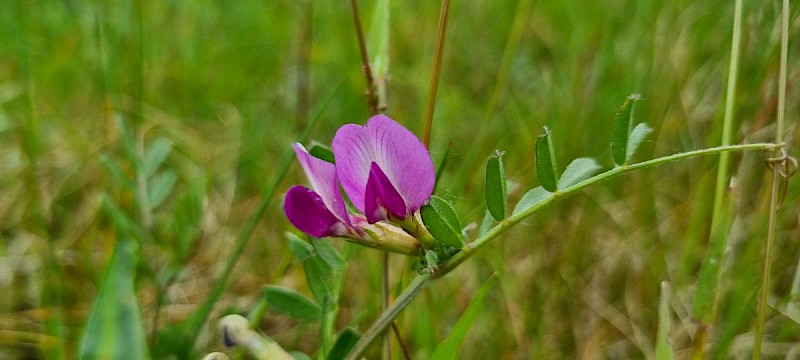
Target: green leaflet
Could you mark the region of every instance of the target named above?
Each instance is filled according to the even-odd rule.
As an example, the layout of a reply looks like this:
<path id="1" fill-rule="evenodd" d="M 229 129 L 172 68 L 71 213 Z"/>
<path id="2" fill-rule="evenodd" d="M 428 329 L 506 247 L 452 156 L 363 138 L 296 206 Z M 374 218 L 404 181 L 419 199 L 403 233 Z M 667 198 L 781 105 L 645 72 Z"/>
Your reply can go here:
<path id="1" fill-rule="evenodd" d="M 151 210 L 156 208 L 164 202 L 172 192 L 178 178 L 174 170 L 166 170 L 156 174 L 148 180 L 147 196 L 149 205 Z"/>
<path id="2" fill-rule="evenodd" d="M 640 123 L 635 126 L 631 132 L 628 142 L 626 156 L 626 162 L 629 162 L 635 152 L 641 144 L 646 137 L 653 131 L 647 123 Z"/>
<path id="3" fill-rule="evenodd" d="M 587 179 L 595 174 L 602 168 L 596 160 L 592 158 L 579 158 L 572 161 L 567 167 L 558 182 L 558 189 L 564 189 Z"/>
<path id="4" fill-rule="evenodd" d="M 311 243 L 318 256 L 333 269 L 338 270 L 343 270 L 345 263 L 343 257 L 333 245 L 329 239 L 322 239 L 312 238 Z"/>
<path id="5" fill-rule="evenodd" d="M 495 155 L 490 156 L 487 161 L 485 190 L 486 204 L 489 211 L 495 220 L 500 221 L 506 218 L 507 198 L 507 187 L 502 156 L 503 152 L 498 151 Z"/>
<path id="6" fill-rule="evenodd" d="M 465 242 L 461 231 L 462 227 L 454 209 L 446 200 L 434 195 L 430 199 L 428 204 L 422 207 L 421 214 L 423 222 L 430 233 L 438 241 L 452 247 L 461 248 Z"/>
<path id="7" fill-rule="evenodd" d="M 525 193 L 517 204 L 512 212 L 512 216 L 514 216 L 521 212 L 526 210 L 530 208 L 553 194 L 541 187 L 537 187 Z"/>
<path id="8" fill-rule="evenodd" d="M 167 139 L 160 137 L 151 144 L 144 155 L 142 172 L 144 172 L 145 176 L 149 177 L 155 174 L 158 169 L 164 162 L 172 150 L 172 143 Z"/>
<path id="9" fill-rule="evenodd" d="M 308 258 L 314 255 L 315 251 L 313 246 L 300 238 L 292 232 L 285 232 L 285 235 L 289 242 L 289 247 L 294 256 L 298 261 L 303 262 Z"/>
<path id="10" fill-rule="evenodd" d="M 291 289 L 282 286 L 266 285 L 262 291 L 262 295 L 266 300 L 267 303 L 279 312 L 297 319 L 308 321 L 315 321 L 321 319 L 322 311 L 321 307 L 308 298 Z"/>
<path id="11" fill-rule="evenodd" d="M 544 129 L 544 133 L 537 138 L 535 149 L 536 167 L 537 177 L 541 186 L 545 189 L 551 192 L 557 191 L 557 183 L 558 177 L 551 135 L 549 128 L 545 126 Z"/>

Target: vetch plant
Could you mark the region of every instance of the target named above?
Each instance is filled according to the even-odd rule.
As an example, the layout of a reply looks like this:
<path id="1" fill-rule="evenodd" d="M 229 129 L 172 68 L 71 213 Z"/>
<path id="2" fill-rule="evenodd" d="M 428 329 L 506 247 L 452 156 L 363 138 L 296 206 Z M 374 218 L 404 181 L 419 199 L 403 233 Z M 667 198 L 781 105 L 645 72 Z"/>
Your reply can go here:
<path id="1" fill-rule="evenodd" d="M 25 152 L 30 164 L 25 172 L 31 175 L 28 186 L 35 211 L 30 215 L 24 206 L 18 221 L 21 225 L 7 225 L 3 230 L 4 237 L 21 235 L 16 246 L 0 246 L 0 256 L 12 259 L 22 253 L 9 254 L 23 240 L 34 237 L 47 242 L 48 269 L 63 271 L 45 284 L 42 298 L 45 299 L 32 310 L 44 310 L 47 315 L 45 337 L 39 344 L 46 354 L 44 358 L 62 358 L 70 339 L 62 320 L 63 314 L 71 314 L 73 309 L 64 307 L 79 299 L 77 308 L 81 313 L 87 300 L 92 300 L 91 314 L 82 328 L 80 344 L 76 347 L 81 358 L 198 358 L 196 353 L 209 337 L 203 335 L 209 327 L 209 320 L 220 312 L 248 314 L 222 316 L 217 328 L 218 342 L 233 352 L 232 359 L 245 355 L 258 359 L 361 359 L 380 336 L 385 337 L 383 358 L 401 349 L 406 359 L 430 356 L 432 359 L 456 359 L 474 320 L 490 312 L 503 321 L 504 309 L 487 311 L 484 305 L 493 297 L 516 296 L 507 300 L 510 307 L 529 301 L 542 307 L 525 311 L 508 328 L 486 329 L 478 341 L 489 345 L 478 355 L 497 354 L 506 349 L 495 344 L 518 344 L 515 355 L 549 356 L 552 347 L 543 343 L 558 343 L 552 356 L 572 354 L 573 345 L 586 355 L 599 346 L 603 350 L 614 341 L 614 351 L 603 355 L 634 354 L 659 359 L 672 359 L 673 353 L 686 353 L 686 351 L 674 351 L 672 342 L 685 348 L 691 342 L 693 358 L 722 357 L 733 348 L 732 344 L 740 329 L 753 339 L 753 357 L 761 356 L 761 343 L 765 342 L 765 355 L 776 347 L 766 346 L 767 341 L 784 341 L 784 337 L 797 336 L 792 326 L 797 325 L 793 318 L 784 315 L 796 313 L 796 300 L 800 298 L 800 270 L 797 271 L 790 294 L 783 299 L 769 288 L 772 245 L 779 242 L 781 189 L 789 191 L 787 180 L 797 166 L 783 142 L 792 143 L 791 137 L 784 140 L 783 114 L 786 107 L 786 64 L 788 56 L 789 0 L 784 0 L 781 23 L 781 61 L 778 91 L 776 136 L 772 143 L 748 143 L 735 139 L 734 109 L 744 108 L 736 99 L 752 102 L 753 93 L 738 94 L 736 91 L 738 61 L 748 50 L 738 51 L 742 28 L 760 30 L 755 24 L 769 16 L 744 17 L 742 0 L 736 0 L 729 77 L 720 145 L 637 162 L 637 150 L 653 130 L 646 123 L 636 123 L 637 105 L 647 104 L 647 114 L 659 114 L 663 110 L 657 104 L 662 98 L 659 93 L 679 94 L 681 103 L 673 106 L 673 98 L 665 99 L 670 111 L 663 117 L 655 115 L 651 121 L 683 118 L 683 113 L 704 113 L 695 109 L 700 104 L 711 109 L 715 93 L 693 83 L 706 83 L 703 71 L 695 71 L 693 64 L 684 62 L 697 56 L 670 57 L 666 67 L 658 58 L 663 46 L 642 50 L 651 56 L 653 61 L 638 61 L 640 47 L 616 38 L 613 47 L 597 46 L 605 51 L 584 53 L 560 49 L 560 35 L 547 37 L 545 46 L 548 57 L 559 58 L 543 67 L 544 82 L 529 76 L 517 76 L 527 49 L 518 45 L 525 40 L 523 34 L 531 26 L 528 15 L 542 10 L 561 14 L 563 5 L 544 3 L 537 5 L 534 11 L 530 0 L 520 0 L 497 71 L 494 87 L 476 130 L 474 122 L 465 123 L 476 139 L 459 138 L 457 130 L 431 138 L 440 75 L 447 80 L 444 52 L 450 1 L 442 1 L 429 93 L 422 120 L 421 140 L 406 128 L 382 113 L 404 105 L 403 100 L 391 105 L 387 102 L 390 36 L 390 1 L 379 0 L 369 5 L 375 11 L 368 34 L 360 26 L 357 1 L 352 0 L 362 68 L 367 81 L 366 96 L 370 116 L 356 117 L 358 124 L 343 125 L 337 130 L 330 147 L 306 139 L 334 94 L 347 99 L 332 88 L 328 96 L 311 108 L 312 49 L 320 54 L 333 54 L 329 48 L 314 39 L 311 28 L 326 12 L 336 11 L 307 0 L 298 6 L 306 18 L 301 30 L 297 69 L 297 129 L 304 127 L 302 133 L 292 135 L 296 144 L 285 146 L 282 159 L 267 172 L 249 168 L 256 162 L 260 166 L 264 139 L 256 132 L 247 131 L 260 121 L 243 121 L 241 142 L 232 148 L 256 148 L 256 161 L 248 162 L 248 156 L 237 155 L 226 162 L 235 164 L 236 171 L 201 172 L 203 162 L 187 161 L 192 159 L 191 145 L 198 141 L 183 141 L 180 129 L 169 126 L 170 120 L 151 119 L 163 104 L 161 89 L 155 78 L 145 75 L 148 68 L 161 68 L 156 55 L 162 51 L 145 51 L 148 23 L 159 24 L 157 15 L 139 0 L 132 7 L 132 29 L 115 29 L 105 11 L 96 11 L 97 27 L 95 30 L 100 61 L 96 65 L 104 82 L 103 95 L 111 105 L 105 115 L 118 120 L 118 137 L 112 134 L 107 144 L 91 149 L 91 154 L 102 153 L 100 162 L 110 176 L 96 196 L 83 196 L 81 183 L 94 183 L 90 176 L 75 182 L 71 175 L 63 178 L 51 177 L 45 165 L 52 160 L 45 156 L 40 163 L 37 139 L 41 137 L 35 108 L 38 102 L 46 103 L 31 90 L 27 96 L 30 108 L 30 119 L 23 126 Z M 632 171 L 665 165 L 695 156 L 720 156 L 715 196 L 708 244 L 672 241 L 676 232 L 669 230 L 668 235 L 653 236 L 655 242 L 642 241 L 642 248 L 655 251 L 648 258 L 633 258 L 638 264 L 644 264 L 650 278 L 636 279 L 635 290 L 625 281 L 602 274 L 608 280 L 587 287 L 580 283 L 589 272 L 562 271 L 563 279 L 554 280 L 538 272 L 543 268 L 535 264 L 526 279 L 512 271 L 513 275 L 493 275 L 475 287 L 477 290 L 468 306 L 463 301 L 453 301 L 446 286 L 430 286 L 433 306 L 425 305 L 425 318 L 442 318 L 457 305 L 464 309 L 457 321 L 429 324 L 416 321 L 420 317 L 414 314 L 414 321 L 394 320 L 431 284 L 463 265 L 483 248 L 501 238 L 507 230 L 537 214 L 537 221 L 554 224 L 555 231 L 531 232 L 532 243 L 515 243 L 516 248 L 503 248 L 498 251 L 522 251 L 522 254 L 537 263 L 537 257 L 551 257 L 540 247 L 553 245 L 541 240 L 561 236 L 564 219 L 540 210 L 585 188 Z M 728 246 L 728 239 L 738 234 L 734 227 L 739 218 L 731 206 L 738 189 L 733 184 L 731 151 L 767 152 L 773 156 L 766 161 L 772 168 L 769 221 L 763 259 L 752 255 L 750 258 L 727 256 L 727 250 L 738 246 Z M 562 299 L 585 292 L 603 291 L 605 287 L 624 287 L 624 299 L 638 299 L 640 307 L 658 307 L 658 329 L 650 340 L 646 331 L 635 331 L 633 337 L 618 326 L 621 334 L 616 337 L 628 337 L 628 340 L 593 341 L 588 346 L 575 340 L 554 339 L 541 332 L 549 332 L 554 324 L 565 329 L 566 338 L 596 330 L 576 323 L 600 324 L 609 319 L 594 320 L 603 317 L 602 310 L 590 321 L 570 316 L 563 317 L 549 312 L 574 310 L 568 306 L 561 306 Z M 77 262 L 72 260 L 76 252 L 67 246 L 77 241 L 72 229 L 87 229 L 81 238 L 113 239 L 114 245 L 105 247 L 114 256 L 106 257 L 104 275 L 95 277 L 96 295 L 78 297 L 65 285 L 75 272 Z M 284 233 L 289 255 L 271 252 L 285 244 L 273 242 L 265 247 L 271 261 L 278 257 L 282 260 L 265 274 L 237 278 L 234 268 L 251 270 L 238 261 L 258 228 L 267 230 L 270 235 Z M 594 273 L 593 248 L 599 245 L 581 224 L 608 215 L 585 209 L 575 210 L 582 218 L 572 237 L 588 244 L 579 243 L 572 255 L 547 260 L 555 263 L 556 270 L 573 269 L 575 260 L 589 264 Z M 569 140 L 577 140 L 582 133 L 611 134 L 608 146 L 595 150 L 596 157 L 581 157 L 566 163 L 559 145 L 564 140 L 554 135 L 565 135 Z M 9 13 L 10 32 L 0 32 L 13 34 L 11 43 L 17 43 L 21 53 L 29 53 L 29 45 L 37 45 L 38 41 L 31 42 L 26 36 L 48 35 L 50 26 L 35 26 L 36 17 L 17 16 L 26 13 L 18 9 Z M 108 49 L 117 49 L 119 44 L 132 43 L 136 53 L 128 71 L 120 73 L 133 74 L 132 92 L 117 100 L 117 65 L 107 66 L 128 59 L 108 57 Z M 635 74 L 637 89 L 655 101 L 645 100 L 637 93 L 626 98 L 607 125 L 601 116 L 590 124 L 584 121 L 586 113 L 594 114 L 604 99 L 620 96 L 618 86 L 629 86 Z M 662 264 L 652 264 L 663 259 L 667 269 L 676 261 L 659 251 L 664 244 L 685 249 L 686 253 L 701 253 L 708 248 L 696 281 L 692 273 L 699 263 L 697 256 L 682 256 L 682 276 L 673 276 L 669 271 L 652 270 Z M 667 7 L 669 17 L 657 13 L 645 17 L 665 19 L 659 31 L 669 33 L 673 29 L 702 29 L 693 16 L 675 16 L 686 11 L 696 12 L 696 8 Z M 36 55 L 23 63 L 22 69 L 29 77 L 21 87 L 33 89 L 42 82 L 42 74 L 61 73 L 42 65 L 48 62 Z M 282 210 L 290 223 L 300 231 L 275 231 L 273 223 L 261 224 L 272 208 L 272 200 L 284 194 Z M 463 115 L 475 111 L 473 97 L 468 104 L 457 96 L 445 114 L 437 114 L 437 122 L 460 124 Z M 224 298 L 230 285 L 235 283 L 234 291 L 254 285 L 259 289 L 252 291 L 255 304 L 246 311 Z M 762 281 L 746 280 L 746 276 L 727 277 L 726 269 L 729 258 L 752 271 L 752 263 L 763 263 Z M 268 309 L 301 324 L 289 337 L 271 324 L 262 323 Z M 383 255 L 383 266 L 356 266 L 353 270 L 347 267 L 362 259 L 358 244 L 381 252 L 364 251 L 364 253 Z M 521 110 L 512 114 L 503 105 L 506 91 L 527 91 L 535 88 L 533 96 L 514 94 L 514 99 L 541 99 L 532 102 L 518 101 Z M 230 241 L 230 228 L 220 221 L 225 218 L 239 219 L 230 209 L 246 208 L 250 215 L 248 221 L 232 226 L 238 231 L 235 241 Z M 282 181 L 291 165 L 300 163 L 308 183 L 289 187 Z M 697 46 L 702 55 L 718 49 L 708 48 L 706 44 L 715 44 L 702 38 L 693 45 L 680 35 L 680 47 L 666 41 L 671 46 L 694 56 L 692 46 Z M 252 199 L 253 194 L 237 184 L 254 183 L 261 192 L 259 205 L 248 207 L 231 206 L 236 199 Z M 208 249 L 218 251 L 218 246 L 229 247 L 224 267 L 206 266 Z M 638 225 L 643 233 L 663 232 L 669 219 L 655 212 L 653 221 Z M 687 295 L 695 297 L 690 311 L 677 312 L 682 327 L 671 327 L 674 315 L 670 304 L 685 302 Z M 271 179 L 262 189 L 263 181 L 234 177 L 233 186 L 227 176 L 219 178 L 214 174 L 243 173 L 268 174 Z M 652 277 L 667 276 L 674 285 L 672 294 L 668 282 L 662 282 L 661 302 L 646 296 L 656 288 Z M 507 291 L 509 276 L 530 280 L 531 288 L 523 288 L 519 294 Z M 389 253 L 402 254 L 403 272 L 393 280 L 388 271 L 400 269 L 400 264 L 389 267 Z M 747 328 L 747 312 L 740 308 L 748 308 L 747 299 L 754 304 L 758 300 L 754 330 Z M 686 230 L 684 233 L 706 235 L 702 210 L 692 211 L 698 230 Z M 647 70 L 644 74 L 623 57 L 637 57 L 635 63 L 652 64 L 652 68 L 667 68 L 667 71 Z M 497 60 L 477 50 L 474 57 L 453 56 L 459 63 L 454 68 L 463 70 L 465 58 Z M 206 289 L 184 284 L 187 275 L 193 279 L 214 279 Z M 411 71 L 419 71 L 400 60 L 396 78 L 403 79 Z M 347 106 L 340 106 L 341 113 L 332 119 L 351 118 L 359 112 Z M 582 128 L 563 134 L 562 121 L 578 121 Z M 578 74 L 563 72 L 572 69 L 560 64 L 578 63 L 589 65 Z M 636 17 L 625 11 L 625 23 L 648 14 L 648 9 L 637 7 Z M 188 67 L 187 75 L 203 74 L 202 55 L 196 60 L 199 67 Z M 573 33 L 591 31 L 595 27 L 609 32 L 609 27 L 588 23 Z M 621 56 L 614 65 L 602 58 L 608 49 Z M 297 335 L 312 328 L 320 336 L 318 342 Z M 6 103 L 7 89 L 5 88 L 1 121 L 17 102 Z M 85 212 L 74 211 L 73 206 L 84 198 L 90 200 Z M 571 36 L 568 50 L 580 49 L 582 38 Z M 666 130 L 674 126 L 656 126 L 660 139 L 670 139 Z M 473 191 L 471 180 L 485 179 L 483 191 Z M 445 172 L 445 163 L 460 163 L 460 172 Z M 628 187 L 626 182 L 623 190 L 650 189 L 650 182 Z M 105 241 L 83 248 L 99 253 L 104 249 Z M 470 174 L 485 161 L 485 178 Z M 526 128 L 531 123 L 545 125 L 539 135 Z M 31 217 L 36 221 L 35 231 L 28 231 L 24 219 Z M 617 218 L 643 213 L 637 209 L 612 215 Z M 68 213 L 68 217 L 86 220 L 70 220 L 66 226 L 58 217 L 59 213 Z M 307 289 L 293 290 L 299 285 L 295 273 L 306 280 Z M 188 54 L 207 54 L 189 46 L 179 48 Z M 219 93 L 231 94 L 230 99 L 243 99 L 229 87 Z M 230 49 L 251 49 L 250 39 Z M 349 276 L 357 272 L 359 285 L 348 284 Z M 462 213 L 456 210 L 476 204 L 486 205 Z M 706 60 L 711 73 L 717 73 L 714 59 Z M 685 115 L 687 121 L 708 120 L 698 115 Z M 638 239 L 647 237 L 633 236 L 624 245 L 638 245 Z M 90 260 L 85 267 L 76 269 L 94 275 Z M 758 283 L 762 287 L 759 295 L 747 295 Z M 208 354 L 207 359 L 221 359 L 227 356 L 221 353 Z M 776 320 L 794 321 L 791 326 L 776 326 Z M 249 4 L 230 13 L 250 13 Z M 18 303 L 7 304 L 14 309 L 11 320 L 17 317 Z M 660 142 L 655 149 L 664 150 L 674 145 Z M 620 250 L 603 243 L 613 257 Z M 445 153 L 436 151 L 443 149 L 442 137 L 449 136 Z M 518 191 L 528 178 L 537 183 Z M 189 314 L 184 305 L 201 303 Z M 48 339 L 59 339 L 57 346 L 45 346 Z M 231 76 L 233 86 L 248 82 Z M 191 294 L 185 299 L 175 299 L 176 292 Z M 645 38 L 639 29 L 630 31 L 636 38 Z M 668 81 L 682 84 L 674 89 L 661 82 Z M 501 259 L 511 270 L 515 259 Z M 620 298 L 615 295 L 607 299 L 611 307 Z M 509 141 L 511 129 L 522 138 Z M 631 327 L 636 328 L 641 319 L 630 318 Z M 240 109 L 247 104 L 236 101 L 231 108 Z M 414 119 L 414 106 L 404 112 L 411 114 L 406 120 Z M 558 106 L 580 108 L 581 111 L 565 111 Z M 683 202 L 685 193 L 669 193 Z M 774 318 L 767 317 L 772 308 L 780 311 Z M 502 291 L 491 291 L 495 283 L 501 283 Z M 528 299 L 530 291 L 545 299 Z M 589 12 L 593 17 L 596 10 L 609 8 L 599 5 Z M 92 288 L 91 281 L 74 293 Z M 20 308 L 19 314 L 41 313 Z M 49 53 L 50 49 L 34 49 L 33 53 Z M 69 11 L 98 10 L 87 6 Z M 575 87 L 562 86 L 565 79 L 569 79 Z M 748 230 L 749 237 L 758 237 L 757 230 Z M 465 155 L 463 144 L 470 140 L 469 151 Z M 532 159 L 519 167 L 518 158 Z M 692 176 L 690 186 L 703 182 Z M 169 107 L 163 114 L 181 113 Z M 759 247 L 760 241 L 750 241 L 748 246 Z M 71 53 L 75 46 L 59 46 Z M 246 50 L 232 58 L 246 58 Z M 490 42 L 485 48 L 495 51 L 495 44 Z M 507 177 L 506 168 L 518 168 Z M 587 15 L 573 14 L 578 22 Z M 434 166 L 431 154 L 441 160 Z M 507 330 L 513 337 L 497 335 Z M 686 283 L 697 284 L 686 292 Z M 383 282 L 382 293 L 374 283 Z M 694 99 L 694 94 L 705 94 L 702 99 Z M 252 17 L 265 23 L 259 13 Z M 229 69 L 242 69 L 242 66 L 224 66 Z M 613 207 L 603 203 L 603 212 Z M 630 311 L 632 313 L 654 313 L 653 311 Z M 13 354 L 28 354 L 28 348 Z M 55 59 L 71 58 L 63 53 Z M 745 86 L 743 88 L 766 88 L 766 86 Z M 271 65 L 262 68 L 285 70 Z M 182 105 L 195 109 L 194 102 Z M 475 154 L 492 154 L 488 159 Z M 61 263 L 66 255 L 71 264 Z M 642 203 L 649 203 L 646 191 Z M 465 214 L 479 214 L 468 220 Z M 704 194 L 701 189 L 688 195 Z M 596 16 L 602 23 L 610 19 Z M 523 80 L 528 86 L 515 86 Z M 50 109 L 42 113 L 49 119 Z M 50 183 L 63 184 L 52 189 Z M 648 348 L 653 339 L 655 350 Z M 375 52 L 367 52 L 367 43 Z M 480 84 L 483 90 L 483 81 L 466 83 Z M 0 132 L 9 126 L 0 124 Z M 796 344 L 787 353 L 796 352 Z M 182 305 L 176 312 L 172 305 Z M 309 355 L 294 350 L 299 347 Z M 738 173 L 735 182 L 743 181 Z M 197 4 L 186 4 L 188 10 Z M 219 22 L 215 15 L 209 21 Z M 762 44 L 759 38 L 751 44 Z M 622 73 L 627 79 L 616 79 Z M 523 126 L 510 125 L 511 120 Z M 547 307 L 549 301 L 558 307 Z M 588 79 L 592 81 L 573 81 L 575 79 Z M 233 124 L 240 120 L 233 115 Z M 494 150 L 497 145 L 506 151 Z M 745 187 L 754 187 L 751 180 Z M 411 341 L 403 340 L 410 333 Z M 247 32 L 264 36 L 258 31 Z M 364 327 L 365 321 L 375 321 Z M 688 71 L 673 71 L 674 69 L 688 69 Z M 121 151 L 114 151 L 116 143 Z M 507 178 L 515 180 L 507 185 Z M 195 276 L 201 268 L 202 276 Z M 392 12 L 403 8 L 392 7 Z M 692 140 L 703 138 L 692 135 Z M 772 78 L 763 78 L 769 84 Z M 627 265 L 614 263 L 614 267 Z M 507 242 L 512 236 L 504 236 Z"/>
<path id="2" fill-rule="evenodd" d="M 602 167 L 594 158 L 577 158 L 560 173 L 555 160 L 555 148 L 550 131 L 546 126 L 535 147 L 535 166 L 540 185 L 527 192 L 516 205 L 510 215 L 506 214 L 507 186 L 501 151 L 489 157 L 486 169 L 486 195 L 487 215 L 476 238 L 469 242 L 457 214 L 448 201 L 432 194 L 435 176 L 431 159 L 424 147 L 412 133 L 388 117 L 381 115 L 370 118 L 364 126 L 349 124 L 340 128 L 333 140 L 333 163 L 313 156 L 300 144 L 293 145 L 298 160 L 310 181 L 311 189 L 298 184 L 288 190 L 284 205 L 287 218 L 300 230 L 313 237 L 340 237 L 355 243 L 417 257 L 420 263 L 427 265 L 399 296 L 362 335 L 349 328 L 339 336 L 344 345 L 324 346 L 321 354 L 329 359 L 358 359 L 370 343 L 383 333 L 429 282 L 448 274 L 501 234 L 547 205 L 597 183 L 631 171 L 669 163 L 690 157 L 745 150 L 773 151 L 778 145 L 766 143 L 723 146 L 681 153 L 636 163 L 631 161 L 635 152 L 651 130 L 645 123 L 635 124 L 635 103 L 641 99 L 636 93 L 625 100 L 614 120 L 611 145 L 614 167 L 598 174 Z M 330 315 L 335 309 L 336 291 L 328 290 L 332 286 L 338 289 L 341 284 L 327 285 L 326 274 L 345 265 L 335 248 L 327 245 L 316 250 L 292 235 L 290 239 L 297 249 L 305 248 L 297 258 L 305 261 L 308 281 L 319 302 L 319 307 L 290 290 L 272 291 L 270 303 L 283 313 L 308 320 L 320 317 L 331 328 Z M 475 315 L 477 305 L 470 308 L 448 338 L 433 353 L 436 359 L 452 359 Z M 342 192 L 351 200 L 354 210 L 348 211 Z M 308 259 L 318 253 L 322 260 L 314 260 L 309 267 Z M 476 302 L 483 302 L 486 290 L 484 286 Z M 324 258 L 337 258 L 335 263 Z"/>

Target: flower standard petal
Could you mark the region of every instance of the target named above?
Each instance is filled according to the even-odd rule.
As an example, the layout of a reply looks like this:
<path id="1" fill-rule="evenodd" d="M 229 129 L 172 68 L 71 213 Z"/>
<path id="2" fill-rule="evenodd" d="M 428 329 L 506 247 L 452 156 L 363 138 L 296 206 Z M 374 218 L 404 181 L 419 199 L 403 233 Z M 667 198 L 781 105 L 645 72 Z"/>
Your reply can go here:
<path id="1" fill-rule="evenodd" d="M 349 226 L 350 222 L 342 196 L 339 189 L 335 165 L 312 156 L 308 152 L 300 143 L 293 144 L 296 155 L 308 178 L 313 188 L 329 211 L 341 221 Z"/>
<path id="2" fill-rule="evenodd" d="M 365 211 L 365 196 L 373 162 L 380 168 L 392 186 L 402 198 L 406 206 L 407 213 L 413 212 L 420 208 L 431 195 L 435 181 L 435 174 L 432 161 L 425 147 L 414 134 L 383 114 L 371 118 L 364 127 L 353 124 L 346 124 L 338 130 L 332 145 L 337 162 L 336 169 L 344 190 L 359 210 Z"/>
<path id="3" fill-rule="evenodd" d="M 377 164 L 373 162 L 366 187 L 365 198 L 365 214 L 368 221 L 371 224 L 388 218 L 389 213 L 399 218 L 405 218 L 408 214 L 406 205 L 402 198 L 383 172 Z"/>
<path id="4" fill-rule="evenodd" d="M 343 235 L 346 231 L 346 226 L 327 208 L 319 194 L 304 186 L 296 185 L 289 190 L 286 195 L 284 205 L 284 210 L 287 217 L 294 226 L 305 233 L 315 237 L 323 237 L 335 235 Z"/>

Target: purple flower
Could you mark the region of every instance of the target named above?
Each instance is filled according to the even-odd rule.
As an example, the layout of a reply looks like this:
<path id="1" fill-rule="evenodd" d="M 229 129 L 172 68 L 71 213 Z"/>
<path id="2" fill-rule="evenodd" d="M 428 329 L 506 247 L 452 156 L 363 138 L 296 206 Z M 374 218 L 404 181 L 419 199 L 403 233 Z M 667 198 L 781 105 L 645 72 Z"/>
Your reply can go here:
<path id="1" fill-rule="evenodd" d="M 287 192 L 284 205 L 284 209 L 288 219 L 295 227 L 308 234 L 315 237 L 338 236 L 344 236 L 351 233 L 352 227 L 343 199 L 339 190 L 339 182 L 336 175 L 335 165 L 311 156 L 301 144 L 294 144 L 293 148 L 299 161 L 311 183 L 313 190 L 303 186 L 297 185 L 293 187 Z"/>
<path id="2" fill-rule="evenodd" d="M 374 223 L 391 217 L 405 219 L 417 210 L 430 198 L 435 182 L 435 173 L 432 161 L 425 147 L 415 135 L 388 117 L 381 115 L 373 116 L 364 126 L 349 124 L 340 127 L 333 140 L 332 146 L 336 162 L 336 172 L 345 192 L 357 209 L 364 213 L 369 223 Z"/>
<path id="3" fill-rule="evenodd" d="M 292 145 L 297 157 L 311 183 L 311 188 L 299 185 L 292 187 L 286 194 L 284 208 L 287 217 L 292 224 L 305 233 L 315 237 L 344 237 L 356 243 L 389 251 L 407 254 L 418 254 L 424 240 L 429 247 L 433 243 L 430 235 L 413 215 L 430 197 L 436 179 L 432 161 L 424 145 L 409 131 L 386 116 L 380 115 L 371 118 L 364 127 L 349 123 L 339 129 L 333 141 L 333 150 L 337 165 L 312 157 L 300 143 Z M 365 215 L 348 214 L 340 189 L 340 182 L 343 189 L 355 207 Z M 395 224 L 381 221 L 385 219 L 393 220 Z"/>

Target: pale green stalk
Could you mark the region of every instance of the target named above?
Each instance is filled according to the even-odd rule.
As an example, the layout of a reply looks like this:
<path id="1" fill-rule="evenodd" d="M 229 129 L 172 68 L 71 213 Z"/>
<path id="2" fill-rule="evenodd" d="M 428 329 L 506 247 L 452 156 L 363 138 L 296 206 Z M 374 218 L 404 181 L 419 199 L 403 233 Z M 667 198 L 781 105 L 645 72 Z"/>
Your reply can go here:
<path id="1" fill-rule="evenodd" d="M 782 177 L 780 173 L 781 167 L 787 164 L 785 158 L 773 164 L 770 194 L 770 208 L 768 229 L 764 259 L 761 288 L 759 296 L 759 306 L 757 315 L 753 353 L 753 359 L 760 360 L 767 306 L 767 301 L 769 290 L 771 265 L 772 261 L 771 256 L 774 243 L 776 223 L 777 219 L 779 182 Z M 777 116 L 775 142 L 780 145 L 783 141 L 785 107 L 787 71 L 789 1 L 783 0 L 781 20 L 781 43 Z M 784 156 L 783 149 L 775 149 L 774 155 L 777 160 Z"/>
<path id="2" fill-rule="evenodd" d="M 701 323 L 695 336 L 692 352 L 692 359 L 702 359 L 704 355 L 705 340 L 708 328 L 714 320 L 720 292 L 719 281 L 722 271 L 722 265 L 727 242 L 732 214 L 729 207 L 724 207 L 730 203 L 726 196 L 730 174 L 730 153 L 724 152 L 719 155 L 719 164 L 716 181 L 708 249 L 698 277 L 697 287 L 693 307 L 693 316 Z M 732 143 L 732 135 L 735 97 L 738 74 L 738 65 L 740 50 L 742 7 L 742 0 L 736 0 L 735 5 L 733 32 L 728 73 L 728 78 L 722 134 L 721 145 L 726 146 Z"/>
<path id="3" fill-rule="evenodd" d="M 357 360 L 369 344 L 385 331 L 388 326 L 411 302 L 430 281 L 442 277 L 450 272 L 472 256 L 481 248 L 487 245 L 505 231 L 524 220 L 540 209 L 556 201 L 574 194 L 590 186 L 631 171 L 653 167 L 689 158 L 705 155 L 716 155 L 724 152 L 754 150 L 771 151 L 781 146 L 769 143 L 722 146 L 675 154 L 637 163 L 614 168 L 554 193 L 532 206 L 514 214 L 494 227 L 477 239 L 466 246 L 463 250 L 440 265 L 435 273 L 419 275 L 405 289 L 395 303 L 385 310 L 363 335 L 346 359 Z"/>

